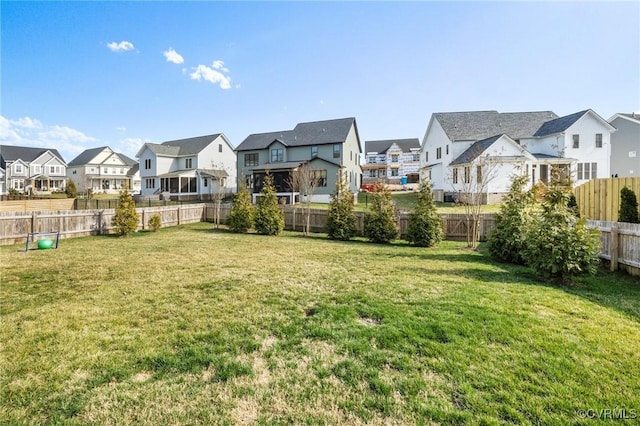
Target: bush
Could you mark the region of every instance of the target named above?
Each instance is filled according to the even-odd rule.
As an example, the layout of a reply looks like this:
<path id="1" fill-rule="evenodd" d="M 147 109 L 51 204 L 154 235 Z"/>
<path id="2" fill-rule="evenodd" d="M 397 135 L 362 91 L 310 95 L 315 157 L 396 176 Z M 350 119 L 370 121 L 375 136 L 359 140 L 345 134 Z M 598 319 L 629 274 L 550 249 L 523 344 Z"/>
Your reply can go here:
<path id="1" fill-rule="evenodd" d="M 258 199 L 254 224 L 257 233 L 264 235 L 278 235 L 284 228 L 284 216 L 282 211 L 279 207 L 272 178 L 268 173 L 264 179 L 263 186 L 260 198 Z"/>
<path id="2" fill-rule="evenodd" d="M 409 214 L 406 240 L 417 246 L 424 247 L 431 247 L 443 240 L 442 219 L 438 213 L 432 196 L 431 187 L 431 183 L 423 180 L 420 184 L 417 196 L 417 204 L 415 210 Z"/>
<path id="3" fill-rule="evenodd" d="M 77 198 L 77 189 L 75 184 L 72 179 L 68 179 L 65 186 L 65 191 L 64 191 L 68 199 L 69 198 Z"/>
<path id="4" fill-rule="evenodd" d="M 112 220 L 112 224 L 115 228 L 118 235 L 123 236 L 127 236 L 132 232 L 136 230 L 138 225 L 139 217 L 135 209 L 135 203 L 127 188 L 125 188 L 120 191 L 119 202 L 115 209 L 115 215 Z"/>
<path id="5" fill-rule="evenodd" d="M 640 219 L 638 211 L 638 203 L 636 195 L 630 188 L 625 187 L 620 190 L 621 197 L 619 215 L 618 222 L 636 223 L 640 223 Z"/>
<path id="6" fill-rule="evenodd" d="M 225 222 L 230 230 L 239 233 L 244 233 L 251 229 L 254 224 L 255 208 L 252 203 L 251 195 L 246 187 L 242 187 L 234 196 L 230 213 Z"/>
<path id="7" fill-rule="evenodd" d="M 159 214 L 155 214 L 149 219 L 148 224 L 149 228 L 154 232 L 161 228 L 162 224 L 161 222 L 161 218 Z"/>
<path id="8" fill-rule="evenodd" d="M 526 264 L 522 254 L 524 248 L 526 243 L 526 235 L 527 224 L 531 219 L 532 211 L 535 201 L 533 192 L 523 190 L 528 181 L 528 176 L 518 176 L 513 179 L 510 190 L 503 202 L 495 218 L 495 228 L 488 238 L 488 247 L 490 252 L 493 257 L 501 261 L 517 264 Z"/>
<path id="9" fill-rule="evenodd" d="M 331 195 L 331 200 L 328 213 L 326 226 L 329 239 L 341 240 L 345 241 L 350 239 L 355 235 L 357 230 L 356 223 L 356 219 L 354 213 L 354 195 L 348 188 L 343 179 L 338 179 L 335 193 Z"/>
<path id="10" fill-rule="evenodd" d="M 548 278 L 552 278 L 567 284 L 575 276 L 586 273 L 592 274 L 596 272 L 599 261 L 599 237 L 597 231 L 587 228 L 585 219 L 577 219 L 568 206 L 568 194 L 556 188 L 550 188 L 543 203 L 541 213 L 535 216 L 526 235 L 527 241 L 523 250 L 523 257 L 536 272 Z"/>
<path id="11" fill-rule="evenodd" d="M 388 243 L 398 237 L 398 229 L 395 214 L 395 210 L 390 191 L 381 183 L 376 183 L 371 194 L 372 201 L 371 212 L 364 216 L 364 236 L 374 243 Z"/>

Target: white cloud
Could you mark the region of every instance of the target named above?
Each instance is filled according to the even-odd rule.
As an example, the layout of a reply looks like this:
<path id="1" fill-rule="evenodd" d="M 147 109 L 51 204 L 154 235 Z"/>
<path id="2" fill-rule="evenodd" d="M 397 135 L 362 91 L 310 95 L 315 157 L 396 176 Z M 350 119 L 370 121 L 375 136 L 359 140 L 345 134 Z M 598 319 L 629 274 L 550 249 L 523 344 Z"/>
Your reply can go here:
<path id="1" fill-rule="evenodd" d="M 126 132 L 127 128 L 123 126 L 119 126 L 115 128 L 117 129 L 115 130 L 122 132 Z"/>
<path id="2" fill-rule="evenodd" d="M 118 146 L 116 150 L 132 158 L 134 158 L 137 153 L 142 146 L 146 143 L 151 143 L 152 141 L 147 138 L 125 138 L 120 140 Z"/>
<path id="3" fill-rule="evenodd" d="M 128 41 L 121 41 L 120 43 L 116 43 L 115 41 L 111 42 L 107 45 L 110 50 L 114 52 L 120 52 L 133 50 L 135 48 L 133 44 L 134 43 L 132 43 Z"/>
<path id="4" fill-rule="evenodd" d="M 51 148 L 57 149 L 67 162 L 71 161 L 76 156 L 86 149 L 93 147 L 98 139 L 86 135 L 80 131 L 66 126 L 54 125 L 45 125 L 38 120 L 28 117 L 24 117 L 13 121 L 0 115 L 0 142 L 4 144 L 17 146 Z"/>
<path id="5" fill-rule="evenodd" d="M 184 58 L 172 48 L 171 48 L 164 52 L 163 53 L 168 63 L 169 62 L 171 62 L 175 64 L 180 64 L 184 63 Z"/>
<path id="6" fill-rule="evenodd" d="M 217 60 L 212 63 L 212 68 L 205 65 L 199 65 L 195 68 L 193 68 L 193 72 L 189 75 L 192 80 L 203 80 L 211 82 L 213 84 L 219 84 L 220 88 L 225 89 L 231 89 L 231 77 L 227 75 L 229 71 L 228 68 L 224 67 L 224 62 Z"/>

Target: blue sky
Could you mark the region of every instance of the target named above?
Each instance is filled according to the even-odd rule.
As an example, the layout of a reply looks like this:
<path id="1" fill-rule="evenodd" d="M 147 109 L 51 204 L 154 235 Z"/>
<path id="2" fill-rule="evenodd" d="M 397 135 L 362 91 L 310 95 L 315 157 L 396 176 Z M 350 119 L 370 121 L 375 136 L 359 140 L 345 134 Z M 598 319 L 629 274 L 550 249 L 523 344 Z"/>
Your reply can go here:
<path id="1" fill-rule="evenodd" d="M 516 111 L 552 110 L 560 116 L 591 108 L 606 119 L 617 112 L 640 111 L 640 2 L 116 2 L 1 2 L 1 67 L 0 144 L 54 147 L 69 161 L 85 149 L 105 145 L 133 157 L 144 142 L 158 142 L 223 132 L 236 147 L 249 134 L 291 129 L 300 122 L 355 116 L 362 140 L 423 137 L 432 112 L 481 110 Z"/>

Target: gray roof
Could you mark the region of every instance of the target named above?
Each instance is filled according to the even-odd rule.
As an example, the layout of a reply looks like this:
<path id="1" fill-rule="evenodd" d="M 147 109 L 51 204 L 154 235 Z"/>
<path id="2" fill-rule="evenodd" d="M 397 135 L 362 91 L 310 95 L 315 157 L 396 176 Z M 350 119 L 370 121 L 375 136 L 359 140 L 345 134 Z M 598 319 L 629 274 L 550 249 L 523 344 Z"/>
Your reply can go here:
<path id="1" fill-rule="evenodd" d="M 46 152 L 49 151 L 64 163 L 64 159 L 63 158 L 56 149 L 48 148 L 42 148 L 26 147 L 7 145 L 0 145 L 0 156 L 4 162 L 12 162 L 20 159 L 26 162 L 32 162 Z"/>
<path id="2" fill-rule="evenodd" d="M 416 138 L 409 139 L 382 140 L 370 141 L 365 141 L 365 153 L 375 152 L 379 154 L 383 154 L 390 148 L 393 143 L 397 144 L 403 152 L 410 152 L 412 148 L 415 149 L 420 149 L 420 141 Z"/>
<path id="3" fill-rule="evenodd" d="M 134 176 L 139 170 L 139 163 L 136 162 L 135 164 L 131 166 L 127 173 L 128 176 Z"/>
<path id="4" fill-rule="evenodd" d="M 68 164 L 69 167 L 88 164 L 99 154 L 105 149 L 111 148 L 107 146 L 104 146 L 85 150 L 70 162 Z M 130 158 L 123 154 L 116 152 L 112 150 L 116 155 L 118 155 L 125 164 L 130 167 L 137 163 L 136 161 Z"/>
<path id="5" fill-rule="evenodd" d="M 249 135 L 236 149 L 236 151 L 244 151 L 265 149 L 277 139 L 286 146 L 306 146 L 339 143 L 343 143 L 346 139 L 352 125 L 355 125 L 355 117 L 303 123 L 298 123 L 293 130 L 255 134 Z"/>
<path id="6" fill-rule="evenodd" d="M 207 147 L 211 143 L 222 134 L 213 134 L 198 137 L 176 140 L 163 142 L 162 144 L 146 143 L 145 145 L 157 155 L 178 156 L 194 155 L 199 153 Z"/>
<path id="7" fill-rule="evenodd" d="M 507 134 L 513 139 L 519 139 L 533 136 L 540 127 L 547 121 L 557 119 L 557 115 L 551 111 L 526 112 L 500 113 L 496 111 L 473 111 L 465 112 L 433 113 L 451 141 L 467 140 L 482 140 L 500 134 Z"/>
<path id="8" fill-rule="evenodd" d="M 455 165 L 466 164 L 470 163 L 479 156 L 495 142 L 505 134 L 500 134 L 495 136 L 478 141 L 473 144 L 465 151 L 453 161 L 449 165 Z"/>
<path id="9" fill-rule="evenodd" d="M 585 110 L 576 113 L 548 121 L 541 126 L 533 136 L 541 137 L 554 134 L 563 132 L 567 129 L 590 110 Z"/>

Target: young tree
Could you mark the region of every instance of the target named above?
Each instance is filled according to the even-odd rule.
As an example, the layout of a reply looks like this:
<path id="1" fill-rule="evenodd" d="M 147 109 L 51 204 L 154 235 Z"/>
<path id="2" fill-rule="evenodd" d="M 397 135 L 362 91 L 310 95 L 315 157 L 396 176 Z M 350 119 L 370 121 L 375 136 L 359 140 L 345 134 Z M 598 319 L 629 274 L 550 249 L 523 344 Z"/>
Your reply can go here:
<path id="1" fill-rule="evenodd" d="M 308 236 L 310 231 L 311 202 L 314 195 L 323 178 L 322 174 L 323 170 L 315 168 L 308 163 L 304 163 L 292 171 L 289 177 L 288 182 L 293 192 L 299 192 L 301 196 L 301 201 L 304 206 L 305 223 L 304 228 L 304 235 Z"/>
<path id="2" fill-rule="evenodd" d="M 419 191 L 417 194 L 417 205 L 414 211 L 409 215 L 407 233 L 405 239 L 414 245 L 422 247 L 430 247 L 442 241 L 443 237 L 442 220 L 436 209 L 431 190 L 432 190 L 431 183 L 427 180 L 423 180 L 419 186 Z"/>
<path id="3" fill-rule="evenodd" d="M 230 174 L 224 165 L 212 162 L 212 168 L 209 172 L 211 176 L 209 185 L 210 195 L 214 205 L 214 221 L 216 228 L 219 228 L 221 220 L 221 206 L 223 201 L 227 195 L 226 180 Z"/>
<path id="4" fill-rule="evenodd" d="M 371 195 L 371 212 L 365 215 L 364 226 L 364 234 L 371 242 L 378 243 L 389 243 L 398 236 L 398 228 L 395 213 L 395 208 L 390 192 L 383 183 L 378 182 L 374 186 Z"/>
<path id="5" fill-rule="evenodd" d="M 536 272 L 548 278 L 555 279 L 563 283 L 569 283 L 574 276 L 586 273 L 595 274 L 599 260 L 599 239 L 598 232 L 587 227 L 586 220 L 577 218 L 568 206 L 569 192 L 561 186 L 553 183 L 548 188 L 545 200 L 542 204 L 542 212 L 534 217 L 527 229 L 525 246 L 522 251 L 524 259 Z"/>
<path id="6" fill-rule="evenodd" d="M 625 187 L 620 190 L 621 199 L 620 206 L 618 222 L 636 223 L 640 223 L 640 219 L 638 209 L 638 203 L 636 195 L 631 189 Z"/>
<path id="7" fill-rule="evenodd" d="M 260 196 L 257 203 L 255 221 L 254 225 L 257 233 L 264 235 L 278 235 L 284 228 L 284 216 L 282 211 L 279 207 L 275 189 L 271 175 L 268 172 L 264 178 L 263 185 Z"/>
<path id="8" fill-rule="evenodd" d="M 159 214 L 155 214 L 151 216 L 151 217 L 148 221 L 148 225 L 150 229 L 154 232 L 161 228 L 162 224 L 161 218 Z"/>
<path id="9" fill-rule="evenodd" d="M 330 202 L 326 225 L 329 238 L 332 239 L 345 241 L 350 239 L 355 235 L 357 230 L 356 225 L 356 219 L 354 213 L 354 194 L 350 191 L 341 173 L 336 183 L 336 190 L 331 196 L 331 202 Z"/>
<path id="10" fill-rule="evenodd" d="M 67 198 L 76 198 L 77 196 L 77 189 L 75 184 L 73 180 L 69 179 L 68 179 L 65 186 L 65 192 L 67 196 Z"/>
<path id="11" fill-rule="evenodd" d="M 135 203 L 126 186 L 120 191 L 119 202 L 115 209 L 115 214 L 112 220 L 112 224 L 115 228 L 118 235 L 123 236 L 127 236 L 138 228 L 139 216 L 135 208 Z"/>
<path id="12" fill-rule="evenodd" d="M 254 224 L 255 208 L 252 202 L 251 195 L 245 186 L 241 186 L 240 190 L 234 195 L 230 213 L 226 221 L 227 226 L 234 232 L 240 233 L 244 233 L 251 229 Z"/>
<path id="13" fill-rule="evenodd" d="M 499 212 L 495 218 L 495 223 L 496 227 L 490 235 L 488 241 L 489 250 L 492 256 L 502 261 L 518 264 L 526 264 L 525 260 L 522 255 L 522 252 L 526 243 L 526 231 L 527 223 L 531 220 L 532 212 L 535 201 L 533 192 L 524 189 L 528 182 L 529 177 L 525 175 L 521 175 L 513 177 L 510 191 L 504 199 Z"/>

